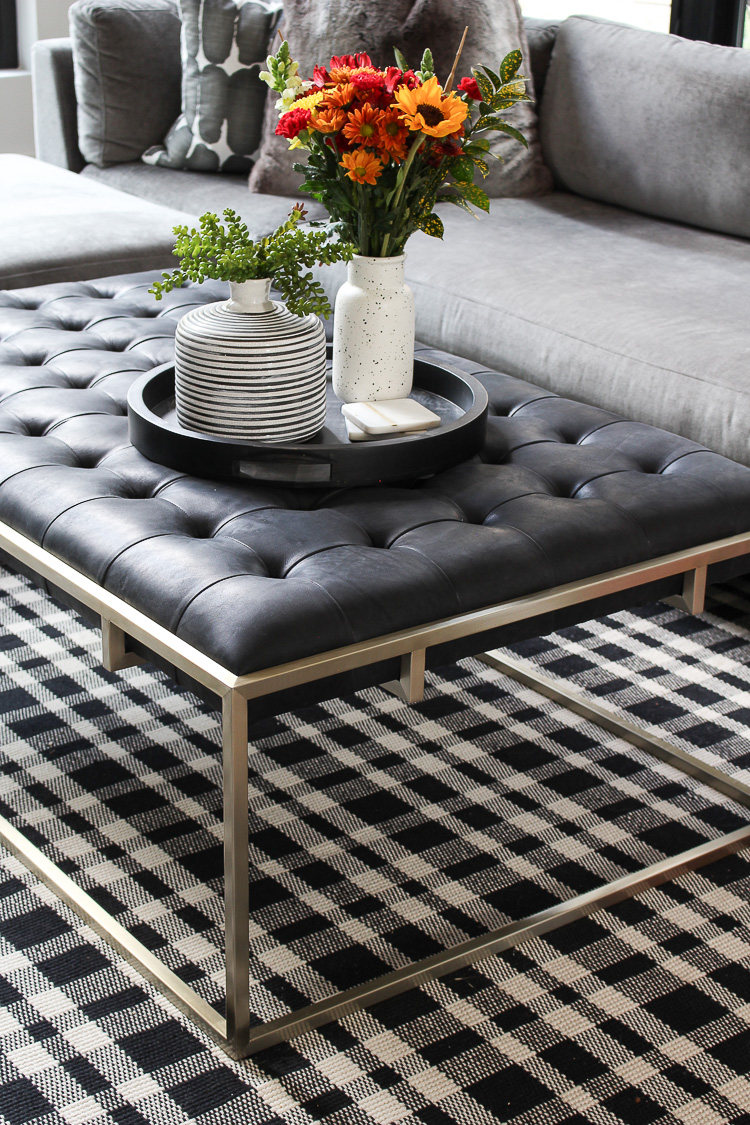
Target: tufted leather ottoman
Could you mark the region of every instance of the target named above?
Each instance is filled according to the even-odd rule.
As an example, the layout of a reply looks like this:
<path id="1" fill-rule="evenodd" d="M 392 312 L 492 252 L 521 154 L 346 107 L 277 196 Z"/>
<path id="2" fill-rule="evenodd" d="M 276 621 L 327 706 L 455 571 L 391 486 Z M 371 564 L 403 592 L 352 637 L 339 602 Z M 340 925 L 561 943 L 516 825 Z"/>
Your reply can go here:
<path id="1" fill-rule="evenodd" d="M 281 487 L 205 481 L 148 461 L 129 444 L 126 396 L 134 377 L 171 359 L 176 322 L 190 307 L 225 295 L 223 285 L 189 286 L 156 303 L 147 291 L 155 273 L 0 292 L 0 545 L 17 563 L 46 580 L 53 591 L 102 616 L 107 663 L 113 668 L 145 655 L 224 705 L 229 975 L 227 1025 L 188 998 L 165 969 L 159 980 L 243 1055 L 251 1048 L 246 1012 L 247 888 L 246 746 L 248 701 L 253 715 L 389 680 L 408 698 L 418 698 L 423 668 L 650 598 L 685 593 L 696 608 L 704 581 L 750 569 L 750 471 L 685 439 L 564 399 L 529 384 L 450 358 L 485 384 L 491 400 L 487 444 L 479 457 L 427 479 L 394 487 L 298 491 Z M 343 1011 L 340 998 L 303 1017 L 305 1027 Z M 287 1038 L 302 1023 L 289 1019 L 268 1033 Z M 273 1040 L 258 1036 L 253 1050 Z"/>
<path id="2" fill-rule="evenodd" d="M 491 401 L 487 445 L 482 457 L 412 486 L 321 492 L 204 481 L 149 462 L 128 444 L 126 394 L 133 377 L 172 358 L 176 322 L 189 308 L 224 294 L 216 283 L 171 293 L 159 304 L 147 293 L 151 274 L 9 291 L 0 297 L 0 519 L 239 675 L 581 579 L 750 530 L 750 471 L 676 436 L 562 399 L 521 381 L 479 370 Z"/>

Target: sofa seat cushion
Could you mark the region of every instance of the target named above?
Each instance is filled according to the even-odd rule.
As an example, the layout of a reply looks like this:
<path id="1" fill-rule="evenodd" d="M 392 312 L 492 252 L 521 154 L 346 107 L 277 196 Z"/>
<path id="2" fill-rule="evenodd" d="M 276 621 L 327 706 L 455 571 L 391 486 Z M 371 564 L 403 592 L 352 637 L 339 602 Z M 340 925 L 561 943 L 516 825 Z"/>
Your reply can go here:
<path id="1" fill-rule="evenodd" d="M 203 173 L 148 166 L 139 161 L 105 168 L 87 165 L 80 174 L 91 182 L 95 181 L 144 198 L 180 209 L 195 218 L 209 211 L 220 214 L 228 207 L 236 211 L 248 225 L 252 237 L 264 237 L 287 217 L 295 199 L 289 197 L 251 193 L 248 188 L 246 175 Z M 319 204 L 300 193 L 301 199 L 311 219 L 327 218 L 327 211 Z"/>
<path id="2" fill-rule="evenodd" d="M 147 290 L 155 276 L 147 274 L 0 292 L 0 518 L 230 669 L 241 674 L 489 605 L 748 530 L 750 471 L 683 439 L 558 397 L 530 384 L 466 364 L 487 386 L 490 404 L 486 445 L 479 456 L 425 480 L 389 487 L 296 490 L 257 483 L 205 481 L 149 461 L 128 444 L 127 388 L 141 373 L 171 360 L 176 322 L 191 306 L 226 295 L 226 287 L 214 282 L 173 291 L 157 304 Z"/>
<path id="3" fill-rule="evenodd" d="M 65 280 L 86 279 L 114 271 L 173 268 L 176 262 L 171 253 L 174 245 L 173 227 L 190 219 L 185 213 L 119 192 L 69 171 L 22 155 L 0 154 L 0 180 L 3 196 L 3 212 L 0 227 L 0 289 Z"/>
<path id="4" fill-rule="evenodd" d="M 442 243 L 417 233 L 407 245 L 406 273 L 416 297 L 418 338 L 564 394 L 688 436 L 741 462 L 750 464 L 750 245 L 747 241 L 656 220 L 562 192 L 536 200 L 492 200 L 491 213 L 477 221 L 444 205 L 441 211 L 446 230 Z"/>

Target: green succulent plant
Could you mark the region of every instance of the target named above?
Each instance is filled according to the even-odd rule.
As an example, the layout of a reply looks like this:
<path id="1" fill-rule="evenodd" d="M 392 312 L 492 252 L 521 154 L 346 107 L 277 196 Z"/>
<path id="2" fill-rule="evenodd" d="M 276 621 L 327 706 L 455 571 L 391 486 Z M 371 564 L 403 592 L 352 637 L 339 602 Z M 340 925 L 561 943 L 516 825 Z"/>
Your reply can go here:
<path id="1" fill-rule="evenodd" d="M 337 238 L 334 228 L 330 224 L 312 223 L 300 226 L 306 215 L 304 208 L 297 203 L 285 222 L 265 238 L 255 241 L 250 237 L 247 226 L 232 209 L 224 209 L 224 224 L 214 212 L 201 215 L 199 228 L 175 227 L 175 254 L 181 259 L 179 267 L 166 274 L 149 289 L 159 301 L 163 294 L 180 287 L 187 281 L 200 283 L 208 279 L 235 282 L 271 278 L 290 311 L 301 317 L 313 313 L 327 318 L 332 310 L 322 286 L 309 271 L 314 264 L 327 265 L 352 259 L 353 247 Z"/>

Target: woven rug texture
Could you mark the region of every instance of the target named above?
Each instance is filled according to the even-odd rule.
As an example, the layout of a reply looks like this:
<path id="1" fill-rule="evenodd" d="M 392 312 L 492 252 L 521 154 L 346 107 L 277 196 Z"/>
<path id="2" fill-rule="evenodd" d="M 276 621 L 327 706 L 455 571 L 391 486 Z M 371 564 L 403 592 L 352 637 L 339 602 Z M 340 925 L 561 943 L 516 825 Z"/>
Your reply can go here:
<path id="1" fill-rule="evenodd" d="M 7 1125 L 214 1123 L 367 1125 L 517 1122 L 521 1125 L 636 1125 L 677 1121 L 697 1125 L 750 1125 L 750 852 L 736 855 L 503 954 L 235 1064 L 9 854 L 0 852 L 0 1116 Z M 408 707 L 378 688 L 278 717 L 251 728 L 249 801 L 251 844 L 251 1010 L 258 1023 L 586 891 L 747 824 L 750 812 L 479 662 L 470 659 L 429 676 L 425 702 Z M 0 811 L 219 1011 L 223 1004 L 223 911 L 220 738 L 217 713 L 146 666 L 112 676 L 100 664 L 100 633 L 16 574 L 0 570 Z M 694 618 L 661 604 L 614 615 L 517 646 L 511 652 L 714 766 L 747 781 L 750 761 L 750 580 L 712 589 L 705 613 Z"/>

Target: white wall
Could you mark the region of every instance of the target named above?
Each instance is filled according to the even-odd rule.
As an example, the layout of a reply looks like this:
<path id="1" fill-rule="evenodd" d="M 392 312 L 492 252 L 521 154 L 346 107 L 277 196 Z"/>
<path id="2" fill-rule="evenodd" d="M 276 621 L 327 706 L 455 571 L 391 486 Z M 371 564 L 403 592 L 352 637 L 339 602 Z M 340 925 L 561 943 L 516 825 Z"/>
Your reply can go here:
<path id="1" fill-rule="evenodd" d="M 0 153 L 13 152 L 35 156 L 33 129 L 31 75 L 26 70 L 0 71 Z"/>
<path id="2" fill-rule="evenodd" d="M 13 152 L 34 155 L 33 121 L 30 66 L 32 44 L 39 39 L 68 36 L 68 11 L 72 0 L 17 0 L 17 14 L 20 70 L 0 71 L 0 152 Z"/>
<path id="3" fill-rule="evenodd" d="M 553 20 L 562 19 L 575 14 L 586 14 L 603 18 L 649 30 L 663 32 L 669 32 L 671 1 L 667 0 L 576 0 L 521 0 L 522 13 L 527 16 Z"/>

